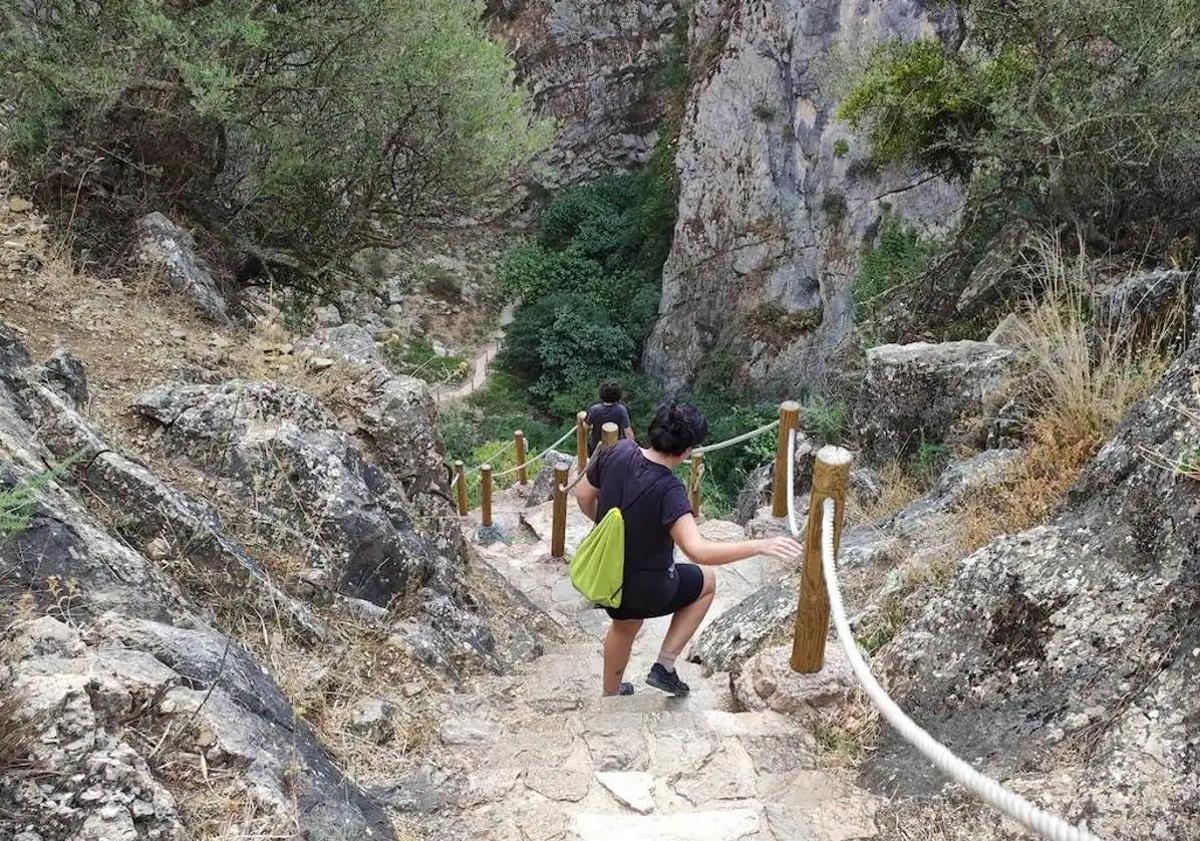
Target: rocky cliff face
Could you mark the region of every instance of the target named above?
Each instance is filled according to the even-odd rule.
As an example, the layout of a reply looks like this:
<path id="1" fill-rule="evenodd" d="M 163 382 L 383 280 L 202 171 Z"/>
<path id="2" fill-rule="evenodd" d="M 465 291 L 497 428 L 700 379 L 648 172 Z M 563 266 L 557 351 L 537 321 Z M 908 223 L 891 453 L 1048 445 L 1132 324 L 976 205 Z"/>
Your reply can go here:
<path id="1" fill-rule="evenodd" d="M 665 105 L 659 79 L 681 1 L 671 0 L 489 0 L 493 29 L 509 41 L 519 69 L 519 76 L 530 91 L 538 114 L 555 119 L 558 129 L 556 141 L 532 174 L 536 187 L 548 189 L 646 163 L 655 144 Z"/>
<path id="2" fill-rule="evenodd" d="M 1200 836 L 1200 696 L 1193 690 L 1200 654 L 1200 482 L 1168 466 L 1193 463 L 1200 436 L 1200 342 L 1193 342 L 1152 395 L 1137 406 L 1079 478 L 1064 513 L 1052 523 L 997 540 L 962 561 L 954 580 L 882 651 L 881 666 L 899 703 L 934 736 L 1076 818 L 1087 816 L 1100 837 L 1185 839 Z M 869 783 L 889 792 L 920 793 L 942 784 L 897 738 L 888 733 L 864 775 Z"/>
<path id="3" fill-rule="evenodd" d="M 955 189 L 925 173 L 875 169 L 867 163 L 867 145 L 835 120 L 837 75 L 840 59 L 884 38 L 956 37 L 957 23 L 953 5 L 907 0 L 786 0 L 767 4 L 756 0 L 703 0 L 692 7 L 689 46 L 693 83 L 676 159 L 681 188 L 673 247 L 665 269 L 659 321 L 643 360 L 647 371 L 675 389 L 693 380 L 708 356 L 728 347 L 756 385 L 819 383 L 852 325 L 850 286 L 862 246 L 871 242 L 885 213 L 892 212 L 922 227 L 937 228 L 953 218 L 958 203 Z"/>

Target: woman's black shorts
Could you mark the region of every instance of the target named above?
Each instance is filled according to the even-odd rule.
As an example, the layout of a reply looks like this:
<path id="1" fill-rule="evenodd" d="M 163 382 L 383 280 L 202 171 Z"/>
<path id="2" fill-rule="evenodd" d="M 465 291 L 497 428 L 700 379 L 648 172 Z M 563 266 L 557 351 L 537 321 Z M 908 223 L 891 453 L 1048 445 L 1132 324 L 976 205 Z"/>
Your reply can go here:
<path id="1" fill-rule="evenodd" d="M 639 572 L 626 577 L 622 594 L 622 605 L 618 608 L 605 608 L 612 619 L 645 619 L 672 614 L 696 601 L 701 596 L 704 580 L 700 567 L 694 564 L 676 563 L 671 571 Z"/>

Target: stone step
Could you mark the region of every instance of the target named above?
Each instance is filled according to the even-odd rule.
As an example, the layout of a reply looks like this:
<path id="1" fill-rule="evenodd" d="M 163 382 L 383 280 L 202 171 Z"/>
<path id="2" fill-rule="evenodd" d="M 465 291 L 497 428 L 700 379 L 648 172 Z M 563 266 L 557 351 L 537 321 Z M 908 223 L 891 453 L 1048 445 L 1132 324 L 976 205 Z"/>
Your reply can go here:
<path id="1" fill-rule="evenodd" d="M 570 837 L 579 841 L 689 841 L 738 841 L 767 833 L 761 804 L 752 803 L 735 808 L 644 815 L 638 814 L 617 815 L 598 813 L 581 813 L 573 815 L 569 827 Z"/>

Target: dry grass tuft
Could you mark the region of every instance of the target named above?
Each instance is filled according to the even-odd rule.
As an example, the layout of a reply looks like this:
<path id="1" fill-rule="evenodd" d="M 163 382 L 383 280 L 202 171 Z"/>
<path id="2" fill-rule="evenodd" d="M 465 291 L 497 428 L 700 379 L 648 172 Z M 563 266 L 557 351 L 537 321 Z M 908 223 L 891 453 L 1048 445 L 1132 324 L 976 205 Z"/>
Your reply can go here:
<path id="1" fill-rule="evenodd" d="M 824 767 L 847 769 L 855 768 L 871 754 L 877 746 L 882 727 L 882 719 L 864 692 L 856 686 L 847 701 L 832 714 L 814 724 L 812 733 L 816 741 L 818 757 Z"/>
<path id="2" fill-rule="evenodd" d="M 1101 311 L 1086 262 L 1065 256 L 1057 240 L 1044 238 L 1037 245 L 1037 258 L 1025 268 L 1043 296 L 1030 304 L 1022 319 L 1021 343 L 1032 364 L 1027 381 L 1032 411 L 1026 456 L 1004 481 L 966 500 L 957 513 L 961 524 L 960 549 L 968 555 L 1002 533 L 1015 533 L 1044 521 L 1055 512 L 1079 474 L 1135 403 L 1144 399 L 1169 366 L 1171 342 L 1178 331 L 1182 309 L 1176 306 L 1161 323 L 1144 330 L 1119 320 L 1098 324 L 1092 314 Z"/>
<path id="3" fill-rule="evenodd" d="M 852 497 L 849 504 L 849 512 L 854 522 L 871 522 L 883 519 L 896 513 L 918 498 L 927 488 L 923 482 L 899 461 L 890 461 L 878 473 L 881 490 L 879 497 L 866 505 Z"/>
<path id="4" fill-rule="evenodd" d="M 0 690 L 0 776 L 23 767 L 38 733 L 35 722 L 22 714 L 22 696 L 17 692 L 8 688 Z"/>

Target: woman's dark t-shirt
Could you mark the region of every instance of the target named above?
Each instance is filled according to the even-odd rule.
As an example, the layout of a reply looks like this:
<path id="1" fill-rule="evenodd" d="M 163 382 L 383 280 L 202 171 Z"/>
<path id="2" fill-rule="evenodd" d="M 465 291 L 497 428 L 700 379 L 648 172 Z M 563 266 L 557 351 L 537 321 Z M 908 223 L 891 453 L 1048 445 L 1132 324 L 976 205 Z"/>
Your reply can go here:
<path id="1" fill-rule="evenodd" d="M 648 460 L 633 440 L 621 439 L 613 448 L 603 453 L 588 469 L 588 481 L 599 490 L 597 522 L 613 507 L 620 507 L 625 526 L 625 562 L 621 610 L 652 611 L 670 602 L 679 586 L 674 570 L 674 544 L 669 531 L 679 518 L 692 512 L 684 485 L 666 466 Z"/>
<path id="2" fill-rule="evenodd" d="M 586 420 L 590 427 L 588 446 L 589 455 L 594 451 L 601 437 L 603 423 L 610 422 L 616 424 L 618 431 L 618 440 L 623 439 L 625 429 L 630 427 L 631 423 L 628 411 L 624 404 L 618 402 L 610 404 L 600 403 L 594 404 L 588 409 Z"/>

